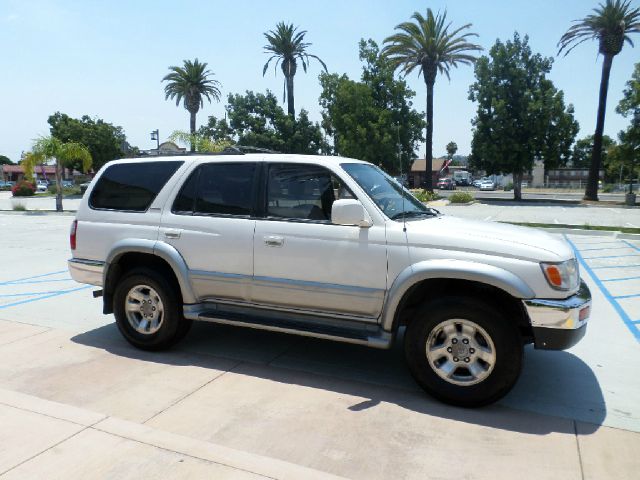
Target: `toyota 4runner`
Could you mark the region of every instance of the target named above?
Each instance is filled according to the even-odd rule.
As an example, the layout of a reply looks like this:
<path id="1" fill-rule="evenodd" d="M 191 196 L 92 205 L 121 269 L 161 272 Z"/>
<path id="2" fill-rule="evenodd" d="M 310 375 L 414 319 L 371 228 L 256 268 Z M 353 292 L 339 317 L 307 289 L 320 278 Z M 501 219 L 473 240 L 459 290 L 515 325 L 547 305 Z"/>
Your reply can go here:
<path id="1" fill-rule="evenodd" d="M 88 188 L 71 228 L 69 270 L 76 281 L 102 287 L 94 295 L 103 295 L 103 313 L 113 313 L 123 337 L 138 348 L 157 351 L 174 345 L 187 333 L 193 320 L 272 330 L 388 349 L 400 331 L 404 330 L 404 352 L 412 375 L 427 392 L 446 402 L 467 407 L 491 403 L 507 393 L 520 375 L 524 345 L 531 342 L 538 349 L 565 349 L 575 344 L 585 333 L 591 305 L 590 291 L 580 279 L 575 254 L 565 240 L 537 230 L 495 223 L 457 219 L 425 206 L 394 180 L 372 164 L 347 158 L 272 154 L 248 154 L 120 160 L 105 165 Z"/>

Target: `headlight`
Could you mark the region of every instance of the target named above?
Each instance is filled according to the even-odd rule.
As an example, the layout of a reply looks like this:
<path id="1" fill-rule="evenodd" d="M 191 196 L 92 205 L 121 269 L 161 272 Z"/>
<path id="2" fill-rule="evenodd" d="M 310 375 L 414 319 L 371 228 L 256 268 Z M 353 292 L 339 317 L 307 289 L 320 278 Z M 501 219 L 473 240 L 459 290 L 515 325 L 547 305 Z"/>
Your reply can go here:
<path id="1" fill-rule="evenodd" d="M 573 259 L 558 263 L 542 263 L 540 264 L 545 277 L 552 288 L 559 290 L 572 290 L 578 287 L 579 281 L 579 274 L 578 265 L 576 259 Z"/>

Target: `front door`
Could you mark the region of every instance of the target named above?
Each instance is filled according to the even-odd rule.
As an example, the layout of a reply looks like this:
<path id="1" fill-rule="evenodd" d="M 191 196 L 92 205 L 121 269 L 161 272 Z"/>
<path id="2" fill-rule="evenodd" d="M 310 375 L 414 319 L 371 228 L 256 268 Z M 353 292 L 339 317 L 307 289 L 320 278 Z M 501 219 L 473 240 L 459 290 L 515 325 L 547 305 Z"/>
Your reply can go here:
<path id="1" fill-rule="evenodd" d="M 267 166 L 265 219 L 257 219 L 254 240 L 254 274 L 252 294 L 253 302 L 265 305 L 324 313 L 359 317 L 374 322 L 380 314 L 387 285 L 387 261 L 384 225 L 375 225 L 369 228 L 331 224 L 331 207 L 334 200 L 340 198 L 353 198 L 353 194 L 345 187 L 336 175 L 325 168 L 315 165 L 287 163 L 272 163 Z"/>

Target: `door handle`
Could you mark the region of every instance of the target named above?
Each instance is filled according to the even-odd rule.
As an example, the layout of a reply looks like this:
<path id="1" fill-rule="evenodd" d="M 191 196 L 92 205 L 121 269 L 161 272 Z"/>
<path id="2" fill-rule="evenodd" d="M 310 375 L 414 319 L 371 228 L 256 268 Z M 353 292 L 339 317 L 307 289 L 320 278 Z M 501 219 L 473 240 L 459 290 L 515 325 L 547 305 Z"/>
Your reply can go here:
<path id="1" fill-rule="evenodd" d="M 181 232 L 181 230 L 167 230 L 164 232 L 164 236 L 169 239 L 176 239 L 180 238 Z"/>
<path id="2" fill-rule="evenodd" d="M 264 238 L 264 242 L 267 246 L 274 247 L 280 247 L 282 246 L 284 242 L 284 238 L 279 236 L 265 236 Z"/>

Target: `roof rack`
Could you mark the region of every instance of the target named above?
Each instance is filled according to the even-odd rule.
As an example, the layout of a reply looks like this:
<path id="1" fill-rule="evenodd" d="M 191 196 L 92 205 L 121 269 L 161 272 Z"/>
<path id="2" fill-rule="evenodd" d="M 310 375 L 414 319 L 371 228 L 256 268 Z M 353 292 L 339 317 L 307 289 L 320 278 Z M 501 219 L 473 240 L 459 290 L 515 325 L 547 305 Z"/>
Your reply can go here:
<path id="1" fill-rule="evenodd" d="M 217 152 L 200 152 L 178 151 L 165 151 L 159 154 L 153 154 L 143 153 L 134 158 L 151 158 L 156 157 L 179 156 L 205 156 L 228 155 L 243 155 L 246 153 L 266 153 L 270 154 L 281 153 L 281 152 L 276 151 L 259 147 L 236 145 L 226 147 L 223 151 Z"/>
<path id="2" fill-rule="evenodd" d="M 278 153 L 282 153 L 280 152 L 269 149 L 259 147 L 239 145 L 232 145 L 234 146 L 229 146 L 224 149 L 222 153 L 235 153 L 239 154 L 250 153 L 271 153 L 269 154 Z"/>

